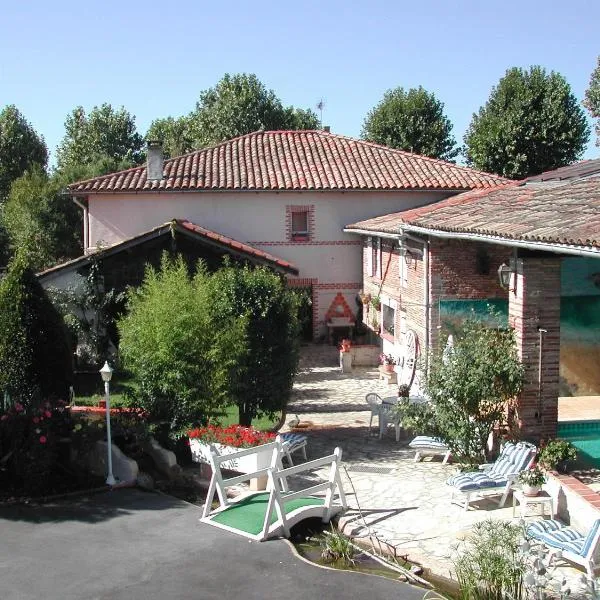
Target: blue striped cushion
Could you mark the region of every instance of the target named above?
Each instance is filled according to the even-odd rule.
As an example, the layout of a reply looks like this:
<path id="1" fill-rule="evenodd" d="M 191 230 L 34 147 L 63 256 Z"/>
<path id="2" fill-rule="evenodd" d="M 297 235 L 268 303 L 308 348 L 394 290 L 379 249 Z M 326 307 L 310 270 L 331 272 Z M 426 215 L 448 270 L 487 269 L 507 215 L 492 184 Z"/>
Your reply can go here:
<path id="1" fill-rule="evenodd" d="M 507 474 L 514 473 L 515 468 L 512 462 L 507 458 L 503 456 L 500 456 L 489 470 L 488 475 L 494 479 L 498 478 L 495 476 L 506 476 Z"/>
<path id="2" fill-rule="evenodd" d="M 430 436 L 417 436 L 409 443 L 409 447 L 416 449 L 423 448 L 427 448 L 443 450 L 449 450 L 445 443 L 438 439 Z"/>
<path id="3" fill-rule="evenodd" d="M 584 557 L 587 555 L 591 548 L 592 543 L 594 542 L 594 538 L 598 533 L 600 526 L 600 519 L 597 519 L 593 524 L 590 531 L 585 539 L 581 553 Z"/>
<path id="4" fill-rule="evenodd" d="M 487 474 L 479 472 L 472 472 L 470 473 L 462 473 L 452 477 L 447 480 L 447 484 L 456 488 L 460 491 L 467 491 L 479 489 L 501 487 L 506 483 L 506 480 L 502 481 L 498 481 L 490 478 Z"/>
<path id="5" fill-rule="evenodd" d="M 571 545 L 574 543 L 579 543 L 579 549 L 583 544 L 584 539 L 581 533 L 570 527 L 564 527 L 554 531 L 540 534 L 536 537 L 538 539 L 547 545 L 555 548 L 566 549 L 567 544 Z"/>
<path id="6" fill-rule="evenodd" d="M 546 520 L 541 520 L 533 522 L 528 526 L 526 531 L 528 536 L 538 539 L 539 535 L 550 532 L 555 531 L 566 526 L 559 521 L 552 519 Z"/>
<path id="7" fill-rule="evenodd" d="M 290 433 L 283 433 L 279 434 L 284 444 L 289 445 L 290 450 L 297 446 L 301 446 L 307 443 L 307 436 L 302 434 L 294 433 L 288 432 Z"/>
<path id="8" fill-rule="evenodd" d="M 512 454 L 510 459 L 516 468 L 515 471 L 519 472 L 525 469 L 528 465 L 532 457 L 532 453 L 533 449 L 531 447 L 519 444 Z"/>

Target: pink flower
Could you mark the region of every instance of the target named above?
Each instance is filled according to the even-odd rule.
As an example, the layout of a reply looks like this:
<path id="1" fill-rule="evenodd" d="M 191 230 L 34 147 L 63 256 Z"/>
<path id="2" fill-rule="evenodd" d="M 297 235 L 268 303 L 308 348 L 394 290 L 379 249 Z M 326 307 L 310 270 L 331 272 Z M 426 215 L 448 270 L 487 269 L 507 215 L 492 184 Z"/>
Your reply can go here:
<path id="1" fill-rule="evenodd" d="M 39 418 L 37 417 L 33 417 L 33 423 L 37 424 L 38 422 L 39 424 Z"/>
<path id="2" fill-rule="evenodd" d="M 47 441 L 47 440 L 46 436 L 42 436 L 44 435 L 40 436 L 39 440 L 41 444 L 45 444 Z"/>
<path id="3" fill-rule="evenodd" d="M 18 412 L 22 412 L 24 409 L 23 405 L 21 403 L 17 402 L 16 402 L 14 406 L 15 410 Z"/>
<path id="4" fill-rule="evenodd" d="M 46 410 L 44 413 L 45 417 L 50 418 L 52 416 L 50 411 Z"/>
<path id="5" fill-rule="evenodd" d="M 5 414 L 0 417 L 0 421 L 4 421 L 8 419 L 8 415 Z"/>

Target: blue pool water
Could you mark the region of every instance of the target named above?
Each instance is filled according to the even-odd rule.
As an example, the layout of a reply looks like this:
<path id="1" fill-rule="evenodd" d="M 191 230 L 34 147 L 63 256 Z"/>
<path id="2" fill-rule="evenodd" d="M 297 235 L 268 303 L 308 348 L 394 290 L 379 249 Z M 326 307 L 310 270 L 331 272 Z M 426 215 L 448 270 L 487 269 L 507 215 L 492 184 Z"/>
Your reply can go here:
<path id="1" fill-rule="evenodd" d="M 581 421 L 577 422 L 558 422 L 558 437 L 572 442 L 579 449 L 579 460 L 585 465 L 600 468 L 600 421 Z"/>

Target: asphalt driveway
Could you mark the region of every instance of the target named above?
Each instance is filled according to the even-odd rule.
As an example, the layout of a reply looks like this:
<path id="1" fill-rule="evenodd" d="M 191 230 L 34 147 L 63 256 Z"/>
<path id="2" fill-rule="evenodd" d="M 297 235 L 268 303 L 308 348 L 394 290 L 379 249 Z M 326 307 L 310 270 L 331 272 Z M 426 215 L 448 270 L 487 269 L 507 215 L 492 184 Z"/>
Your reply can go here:
<path id="1" fill-rule="evenodd" d="M 221 600 L 225 598 L 298 600 L 303 599 L 336 600 L 343 597 L 421 600 L 424 591 L 412 586 L 373 576 L 320 569 L 305 562 L 295 556 L 285 542 L 278 540 L 260 543 L 199 523 L 200 509 L 171 497 L 137 490 L 120 490 L 38 506 L 0 506 L 0 596 L 2 600 L 138 599 L 151 600 L 184 599 Z"/>

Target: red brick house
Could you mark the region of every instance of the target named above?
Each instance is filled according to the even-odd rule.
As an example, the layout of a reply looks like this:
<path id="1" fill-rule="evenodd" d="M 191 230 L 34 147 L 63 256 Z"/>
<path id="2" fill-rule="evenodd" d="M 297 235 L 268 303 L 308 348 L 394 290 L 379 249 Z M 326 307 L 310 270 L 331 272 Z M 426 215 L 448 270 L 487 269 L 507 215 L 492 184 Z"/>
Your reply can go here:
<path id="1" fill-rule="evenodd" d="M 600 160 L 581 163 L 520 182 L 511 182 L 491 189 L 466 192 L 430 205 L 365 220 L 346 226 L 345 231 L 363 235 L 363 292 L 372 298 L 379 297 L 381 305 L 378 311 L 372 304 L 365 305 L 364 322 L 381 336 L 384 350 L 402 358 L 411 358 L 410 344 L 415 337 L 422 350 L 447 341 L 443 331 L 446 319 L 488 302 L 505 308 L 510 326 L 515 328 L 519 352 L 526 368 L 526 385 L 518 404 L 520 422 L 523 432 L 532 437 L 548 437 L 556 434 L 561 354 L 561 305 L 569 336 L 575 335 L 577 353 L 574 362 L 581 363 L 583 354 L 600 369 L 600 188 Z M 500 286 L 498 269 L 503 263 L 509 275 L 508 290 Z M 413 363 L 398 368 L 400 380 L 412 380 Z M 585 324 L 577 328 L 577 318 L 586 310 Z M 568 346 L 563 338 L 563 351 L 566 360 Z M 585 351 L 580 350 L 582 342 L 588 344 Z M 413 385 L 419 386 L 418 371 Z"/>

